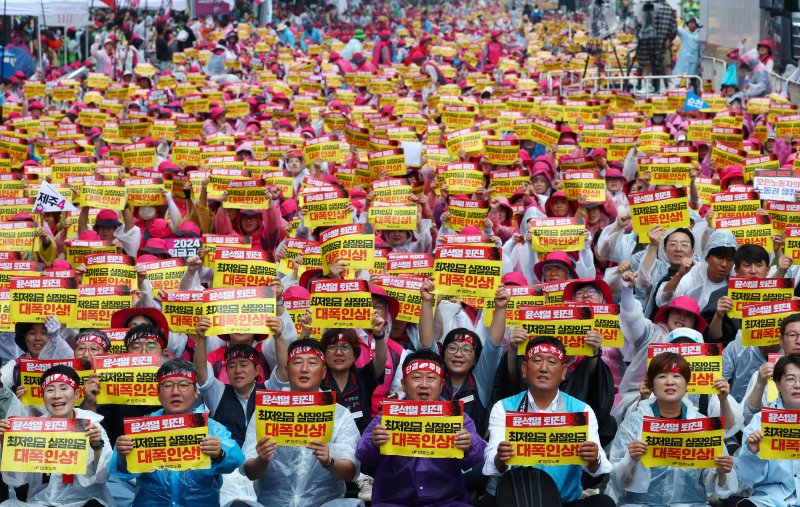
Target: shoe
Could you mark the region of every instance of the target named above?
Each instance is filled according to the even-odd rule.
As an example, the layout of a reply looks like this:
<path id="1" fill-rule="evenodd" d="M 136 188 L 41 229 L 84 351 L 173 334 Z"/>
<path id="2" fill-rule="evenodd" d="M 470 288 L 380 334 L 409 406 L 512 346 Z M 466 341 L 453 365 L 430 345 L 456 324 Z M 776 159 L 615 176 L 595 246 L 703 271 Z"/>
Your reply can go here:
<path id="1" fill-rule="evenodd" d="M 365 502 L 371 502 L 372 494 L 373 483 L 374 481 L 373 477 L 366 475 L 362 473 L 356 478 L 355 482 L 359 489 L 358 498 Z"/>

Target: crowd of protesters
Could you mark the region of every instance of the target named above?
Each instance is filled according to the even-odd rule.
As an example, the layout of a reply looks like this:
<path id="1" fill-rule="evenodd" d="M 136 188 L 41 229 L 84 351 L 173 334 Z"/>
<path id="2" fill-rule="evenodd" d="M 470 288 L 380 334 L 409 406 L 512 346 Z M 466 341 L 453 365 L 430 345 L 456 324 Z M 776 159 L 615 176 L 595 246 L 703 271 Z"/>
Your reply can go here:
<path id="1" fill-rule="evenodd" d="M 36 55 L 39 43 L 48 45 L 35 73 L 18 72 L 4 82 L 0 132 L 0 221 L 37 229 L 30 243 L 3 256 L 3 261 L 33 261 L 39 276 L 72 279 L 85 286 L 90 267 L 67 256 L 73 244 L 128 255 L 137 270 L 130 307 L 116 311 L 105 329 L 57 318 L 29 319 L 13 314 L 1 323 L 0 434 L 8 435 L 17 416 L 84 419 L 90 452 L 85 474 L 2 472 L 4 504 L 50 506 L 348 506 L 495 506 L 499 479 L 512 468 L 516 450 L 506 435 L 507 412 L 584 413 L 588 430 L 575 451 L 583 464 L 541 464 L 567 506 L 672 506 L 733 505 L 775 507 L 800 505 L 795 461 L 763 458 L 762 409 L 800 411 L 800 313 L 777 321 L 778 335 L 763 346 L 745 345 L 729 290 L 731 279 L 787 278 L 795 289 L 800 276 L 779 221 L 775 199 L 761 199 L 752 216 L 775 226 L 765 245 L 721 226 L 715 194 L 759 199 L 747 160 L 760 157 L 774 170 L 797 168 L 796 135 L 779 132 L 777 117 L 796 108 L 769 90 L 772 44 L 743 45 L 719 91 L 680 76 L 698 74 L 701 54 L 697 18 L 680 19 L 664 0 L 655 1 L 612 39 L 614 51 L 635 47 L 645 74 L 663 75 L 674 63 L 676 78 L 633 90 L 580 88 L 588 34 L 578 18 L 546 11 L 540 5 L 487 1 L 414 5 L 394 0 L 300 10 L 277 5 L 267 26 L 259 26 L 250 14 L 190 19 L 182 13 L 99 9 L 88 27 L 30 41 L 31 26 L 18 26 L 11 42 Z M 187 333 L 173 331 L 162 310 L 169 297 L 149 271 L 159 260 L 181 259 L 180 291 L 226 288 L 215 274 L 206 239 L 211 234 L 229 237 L 273 261 L 278 275 L 267 285 L 276 301 L 275 313 L 264 318 L 270 333 L 211 334 L 212 316 L 202 316 Z M 19 368 L 24 360 L 91 360 L 108 353 L 160 355 L 157 405 L 98 403 L 103 381 L 97 373 L 85 378 L 63 363 L 45 370 L 40 379 L 42 403 L 31 407 Z M 208 433 L 198 445 L 211 462 L 205 469 L 130 472 L 134 442 L 124 426 L 125 418 L 208 413 Z M 383 454 L 390 437 L 381 407 L 394 400 L 462 402 L 464 425 L 452 441 L 461 458 L 408 457 Z M 622 346 L 611 347 L 596 328 L 579 337 L 590 353 L 570 356 L 560 336 L 538 335 L 507 321 L 516 294 L 527 288 L 544 297 L 541 304 L 617 305 Z M 337 402 L 331 439 L 290 447 L 258 435 L 254 401 L 260 389 L 309 393 L 333 391 Z M 320 269 L 311 262 L 329 227 L 361 223 L 374 241 L 375 258 L 423 259 L 416 316 L 406 313 L 381 278 L 399 275 L 384 265 L 357 269 L 339 258 Z M 653 418 L 677 420 L 721 418 L 726 445 L 708 468 L 643 465 L 648 446 L 643 424 Z M 501 254 L 502 270 L 491 295 L 461 298 L 432 276 L 437 251 L 452 244 L 482 245 Z M 363 328 L 317 327 L 312 299 L 314 281 L 362 280 L 372 296 L 371 321 Z M 651 357 L 651 345 L 719 344 L 723 369 L 707 394 L 687 394 L 693 371 L 678 347 Z M 644 234 L 635 229 L 634 195 L 670 190 L 687 204 L 688 224 L 655 220 Z M 112 184 L 131 189 L 143 178 L 162 190 L 152 205 L 130 204 L 131 194 L 115 209 L 83 205 L 82 188 Z M 535 226 L 548 217 L 583 226 L 581 249 L 537 251 Z M 658 183 L 647 158 L 673 148 L 685 160 L 683 186 Z M 308 195 L 331 192 L 348 205 L 336 226 L 312 223 Z M 412 227 L 370 228 L 372 208 L 413 207 Z M 605 186 L 600 199 L 568 189 L 564 176 L 576 164 Z M 76 211 L 32 211 L 43 182 L 77 206 Z M 257 206 L 233 206 L 233 180 L 249 180 L 264 191 Z M 370 168 L 374 153 L 405 148 L 402 172 Z M 480 176 L 470 191 L 452 191 L 448 165 Z M 463 129 L 480 133 L 481 145 L 449 146 L 450 133 Z M 465 201 L 486 212 L 479 222 L 464 226 L 457 210 Z M 497 176 L 511 169 L 524 177 L 516 189 L 496 189 Z M 384 180 L 410 190 L 387 204 L 378 190 Z M 701 121 L 727 128 L 722 142 L 693 130 Z M 514 156 L 504 162 L 488 151 L 489 141 L 506 141 Z M 0 263 L 0 300 L 16 274 Z M 125 156 L 129 147 L 148 153 L 152 162 L 141 166 Z M 334 154 L 312 157 L 314 140 L 338 146 Z M 544 119 L 552 138 L 534 135 L 529 119 Z M 706 107 L 684 107 L 692 85 Z M 121 350 L 112 350 L 112 330 L 123 330 Z M 298 317 L 286 309 L 300 300 L 309 311 Z M 597 144 L 590 131 L 618 131 Z M 659 133 L 660 147 L 647 141 L 643 130 Z M 62 66 L 61 41 L 71 62 Z"/>

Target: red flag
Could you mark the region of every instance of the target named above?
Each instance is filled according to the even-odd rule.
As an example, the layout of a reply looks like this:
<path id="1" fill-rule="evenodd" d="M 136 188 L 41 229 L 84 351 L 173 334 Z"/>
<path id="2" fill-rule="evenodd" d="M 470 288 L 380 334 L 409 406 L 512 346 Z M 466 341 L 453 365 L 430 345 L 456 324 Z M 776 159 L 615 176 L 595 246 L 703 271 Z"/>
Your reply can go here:
<path id="1" fill-rule="evenodd" d="M 739 58 L 739 52 L 738 48 L 729 52 L 726 56 L 728 58 L 735 62 L 738 62 Z"/>
<path id="2" fill-rule="evenodd" d="M 104 4 L 108 5 L 111 9 L 116 10 L 116 4 L 115 0 L 101 0 Z"/>

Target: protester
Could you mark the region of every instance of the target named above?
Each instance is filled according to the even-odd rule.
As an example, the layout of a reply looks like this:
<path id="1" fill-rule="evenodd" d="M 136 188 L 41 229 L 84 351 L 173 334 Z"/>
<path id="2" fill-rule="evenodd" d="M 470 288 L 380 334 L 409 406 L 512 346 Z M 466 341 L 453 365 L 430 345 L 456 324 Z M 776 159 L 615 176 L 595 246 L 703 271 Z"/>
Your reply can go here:
<path id="1" fill-rule="evenodd" d="M 244 457 L 240 448 L 221 424 L 208 418 L 208 435 L 200 442 L 200 451 L 211 458 L 211 468 L 203 470 L 174 471 L 166 469 L 142 474 L 128 472 L 126 457 L 134 450 L 134 441 L 124 433 L 117 438 L 114 451 L 109 468 L 111 473 L 127 481 L 136 480 L 136 492 L 133 505 L 138 506 L 179 503 L 186 505 L 219 505 L 219 492 L 222 481 L 220 474 L 230 473 L 243 463 Z M 199 394 L 197 384 L 197 373 L 193 364 L 175 359 L 162 364 L 157 373 L 159 400 L 163 407 L 149 416 L 188 414 L 204 412 L 202 407 L 193 408 Z"/>
<path id="2" fill-rule="evenodd" d="M 360 464 L 355 455 L 359 432 L 350 411 L 337 403 L 331 444 L 312 440 L 308 448 L 279 446 L 269 436 L 256 441 L 256 425 L 260 423 L 251 416 L 243 449 L 247 459 L 240 471 L 255 483 L 257 499 L 262 505 L 301 506 L 318 506 L 327 505 L 331 507 L 361 504 L 359 500 L 344 501 L 345 482 L 353 480 L 358 475 Z M 323 351 L 318 341 L 311 339 L 300 339 L 287 346 L 277 343 L 278 367 L 265 385 L 269 390 L 289 390 L 293 392 L 318 392 L 326 372 Z"/>
<path id="3" fill-rule="evenodd" d="M 461 477 L 463 471 L 478 465 L 483 459 L 483 453 L 486 446 L 469 415 L 463 413 L 464 421 L 463 428 L 455 435 L 454 447 L 465 452 L 462 459 L 409 458 L 405 457 L 383 456 L 379 449 L 391 439 L 379 413 L 368 425 L 358 445 L 356 456 L 363 465 L 373 467 L 377 470 L 372 495 L 372 505 L 399 505 L 416 506 L 428 505 L 469 506 L 468 495 Z M 428 351 L 419 351 L 407 356 L 403 364 L 403 388 L 407 401 L 437 401 L 442 398 L 444 363 L 438 356 Z"/>
<path id="4" fill-rule="evenodd" d="M 698 41 L 697 3 L 681 3 L 685 27 L 678 31 L 673 1 L 619 2 L 626 30 L 608 34 L 602 49 L 631 55 L 644 87 L 599 78 L 610 66 L 607 53 L 585 58 L 593 28 L 542 3 L 489 0 L 472 4 L 339 0 L 322 6 L 261 2 L 265 23 L 241 9 L 194 18 L 168 4 L 158 13 L 121 4 L 112 9 L 95 3 L 87 27 L 45 28 L 38 38 L 33 17 L 15 17 L 11 22 L 0 121 L 0 408 L 15 416 L 20 396 L 30 416 L 44 415 L 35 402 L 37 373 L 59 361 L 76 367 L 84 385 L 80 409 L 97 412 L 111 443 L 124 435 L 124 420 L 157 412 L 155 369 L 171 356 L 195 364 L 199 381 L 192 409 L 205 410 L 247 450 L 247 465 L 231 474 L 234 465 L 183 474 L 159 472 L 126 482 L 114 464 L 105 486 L 120 507 L 168 494 L 163 477 L 193 490 L 175 504 L 346 505 L 369 499 L 371 481 L 355 455 L 361 433 L 387 401 L 403 399 L 402 365 L 409 354 L 438 351 L 444 370 L 441 399 L 460 402 L 479 435 L 490 428 L 489 460 L 443 466 L 434 459 L 397 459 L 371 453 L 365 471 L 376 476 L 375 503 L 492 503 L 505 452 L 503 424 L 491 417 L 530 396 L 544 409 L 593 412 L 590 442 L 610 445 L 660 400 L 646 380 L 651 345 L 708 351 L 705 394 L 682 397 L 689 413 L 723 418 L 728 449 L 746 445 L 736 433 L 775 396 L 770 380 L 776 355 L 793 353 L 800 268 L 796 268 L 798 211 L 782 172 L 795 166 L 798 144 L 791 116 L 793 97 L 769 92 L 769 70 L 780 62 L 768 41 L 732 52 L 719 89 L 712 82 L 694 83 L 648 83 L 651 75 L 670 74 L 674 37 L 682 37 L 675 72 L 695 74 L 706 49 Z M 262 389 L 336 392 L 333 441 L 303 448 L 256 441 L 258 391 Z M 603 503 L 611 493 L 633 504 L 631 486 L 602 480 L 611 468 L 596 444 L 586 443 L 583 452 L 590 466 L 549 467 L 565 502 Z M 583 350 L 539 375 L 523 352 L 533 337 Z M 397 484 L 374 463 L 395 463 L 418 476 L 429 466 L 447 471 L 444 486 Z M 693 477 L 685 493 L 702 506 L 713 485 L 697 482 L 714 470 Z M 568 320 L 538 318 L 545 313 L 587 317 Z M 287 347 L 308 346 L 287 362 Z M 135 357 L 152 371 L 126 366 Z M 775 291 L 748 288 L 756 283 L 777 286 Z M 131 403 L 106 403 L 116 393 Z M 201 474 L 204 487 L 192 487 L 194 474 Z"/>
<path id="5" fill-rule="evenodd" d="M 93 412 L 75 408 L 80 380 L 77 373 L 69 366 L 57 365 L 43 372 L 41 377 L 42 395 L 46 412 L 43 417 L 75 419 L 80 420 L 83 424 L 90 448 L 87 462 L 86 473 L 74 476 L 67 474 L 45 474 L 30 472 L 3 472 L 3 483 L 13 487 L 28 486 L 27 503 L 11 501 L 3 502 L 9 505 L 48 505 L 55 504 L 73 507 L 86 506 L 101 506 L 109 507 L 115 504 L 105 484 L 108 474 L 112 450 L 106 433 L 99 424 L 103 417 Z M 9 430 L 11 426 L 8 419 L 3 418 L 0 422 L 0 435 Z"/>
<path id="6" fill-rule="evenodd" d="M 690 366 L 682 356 L 667 351 L 654 357 L 648 366 L 646 383 L 656 396 L 639 405 L 639 409 L 627 417 L 620 427 L 611 449 L 610 460 L 614 466 L 610 476 L 613 496 L 619 506 L 649 504 L 672 505 L 680 504 L 691 505 L 708 505 L 708 495 L 712 493 L 723 500 L 738 491 L 737 473 L 733 471 L 734 459 L 726 454 L 715 458 L 716 469 L 692 469 L 673 467 L 645 467 L 641 462 L 642 456 L 647 452 L 648 444 L 642 440 L 643 422 L 646 417 L 667 418 L 673 420 L 697 419 L 704 415 L 697 412 L 695 406 L 686 399 L 686 389 L 691 377 Z"/>
<path id="7" fill-rule="evenodd" d="M 508 467 L 507 462 L 514 454 L 513 445 L 506 440 L 506 411 L 541 413 L 585 412 L 588 416 L 589 433 L 586 441 L 581 443 L 578 453 L 589 464 L 583 467 L 576 465 L 550 466 L 539 467 L 552 477 L 559 489 L 563 504 L 567 506 L 614 506 L 614 501 L 602 494 L 581 499 L 581 475 L 582 471 L 595 478 L 609 473 L 612 468 L 599 442 L 597 420 L 591 407 L 559 390 L 559 386 L 566 376 L 565 362 L 566 354 L 563 344 L 554 338 L 537 338 L 530 341 L 526 347 L 525 361 L 522 367 L 522 373 L 528 384 L 528 389 L 518 395 L 504 399 L 495 404 L 490 415 L 489 428 L 490 437 L 485 455 L 484 473 L 491 476 L 500 476 Z"/>

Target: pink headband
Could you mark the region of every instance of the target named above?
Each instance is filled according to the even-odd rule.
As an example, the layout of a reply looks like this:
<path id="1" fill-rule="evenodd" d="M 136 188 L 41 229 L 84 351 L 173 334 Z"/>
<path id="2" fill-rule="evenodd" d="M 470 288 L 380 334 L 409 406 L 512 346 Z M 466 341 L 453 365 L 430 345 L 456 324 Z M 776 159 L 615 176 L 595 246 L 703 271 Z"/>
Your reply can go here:
<path id="1" fill-rule="evenodd" d="M 403 373 L 403 378 L 407 377 L 407 376 L 416 371 L 429 371 L 434 373 L 443 378 L 444 374 L 441 366 L 435 362 L 430 361 L 426 360 L 418 360 L 410 363 L 404 368 Z"/>
<path id="2" fill-rule="evenodd" d="M 534 355 L 539 354 L 549 354 L 557 357 L 562 364 L 565 362 L 565 356 L 563 352 L 557 347 L 550 344 L 543 343 L 537 345 L 533 347 L 527 352 L 526 356 L 526 360 L 530 360 Z"/>
<path id="3" fill-rule="evenodd" d="M 66 384 L 75 390 L 78 390 L 78 385 L 73 379 L 68 376 L 64 374 L 52 374 L 43 379 L 42 382 L 41 387 L 43 390 L 49 385 L 57 382 Z"/>

